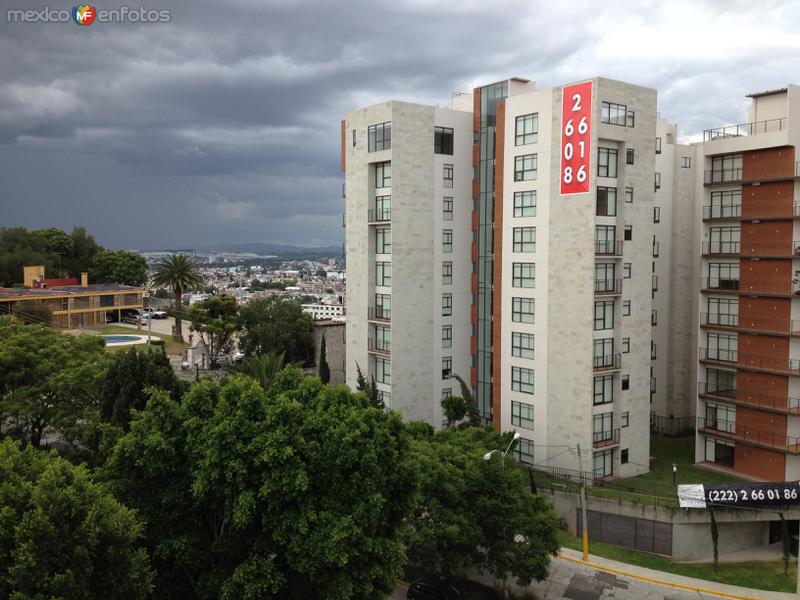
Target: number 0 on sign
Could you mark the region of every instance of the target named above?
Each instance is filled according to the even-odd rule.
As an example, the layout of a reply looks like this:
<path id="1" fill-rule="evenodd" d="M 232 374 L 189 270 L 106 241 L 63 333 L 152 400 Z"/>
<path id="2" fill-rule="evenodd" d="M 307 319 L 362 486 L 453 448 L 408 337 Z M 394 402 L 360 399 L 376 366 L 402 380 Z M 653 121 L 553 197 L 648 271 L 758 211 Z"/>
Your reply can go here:
<path id="1" fill-rule="evenodd" d="M 563 87 L 561 135 L 560 186 L 560 195 L 589 193 L 589 180 L 591 161 L 590 145 L 591 139 L 592 93 L 592 81 Z"/>

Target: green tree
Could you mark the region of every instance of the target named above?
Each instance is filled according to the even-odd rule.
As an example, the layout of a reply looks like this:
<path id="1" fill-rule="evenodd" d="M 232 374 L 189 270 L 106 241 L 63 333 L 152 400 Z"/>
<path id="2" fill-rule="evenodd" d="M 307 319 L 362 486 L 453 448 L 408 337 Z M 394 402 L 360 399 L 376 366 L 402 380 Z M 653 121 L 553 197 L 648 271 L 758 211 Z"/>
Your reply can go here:
<path id="1" fill-rule="evenodd" d="M 46 454 L 29 447 L 23 450 L 13 440 L 0 441 L 0 574 L 0 597 L 18 600 L 54 598 L 101 598 L 109 600 L 136 600 L 148 597 L 152 589 L 152 573 L 141 542 L 142 526 L 132 511 L 120 504 L 106 491 L 92 481 L 84 467 L 76 467 L 52 454 Z"/>
<path id="2" fill-rule="evenodd" d="M 166 355 L 162 352 L 154 350 L 148 351 L 140 351 L 133 347 L 126 351 L 117 353 L 112 358 L 103 382 L 100 403 L 100 419 L 104 422 L 110 423 L 128 431 L 132 410 L 142 410 L 146 407 L 147 396 L 146 389 L 157 388 L 169 392 L 172 398 L 178 401 L 185 389 L 185 384 L 177 378 Z"/>
<path id="3" fill-rule="evenodd" d="M 359 365 L 356 363 L 357 371 L 357 391 L 363 392 L 366 396 L 371 406 L 381 409 L 385 409 L 385 404 L 383 401 L 382 395 L 379 391 L 374 376 L 370 376 L 370 380 L 368 381 L 362 372 Z"/>
<path id="4" fill-rule="evenodd" d="M 120 439 L 103 473 L 119 498 L 142 513 L 148 521 L 146 535 L 159 575 L 155 594 L 160 598 L 344 599 L 386 597 L 392 590 L 406 560 L 399 530 L 412 507 L 415 481 L 413 464 L 406 457 L 408 439 L 399 416 L 366 406 L 363 396 L 353 394 L 343 386 L 329 387 L 291 367 L 280 373 L 267 391 L 249 378 L 233 377 L 219 384 L 206 380 L 194 385 L 179 404 L 162 391 L 153 391 L 144 411 L 134 414 L 130 433 Z"/>
<path id="5" fill-rule="evenodd" d="M 153 278 L 153 285 L 157 287 L 165 287 L 173 290 L 175 298 L 175 325 L 172 337 L 179 341 L 183 341 L 181 320 L 183 312 L 182 301 L 183 292 L 202 285 L 203 280 L 195 265 L 187 255 L 173 255 L 159 262 Z"/>
<path id="6" fill-rule="evenodd" d="M 0 287 L 10 287 L 14 284 L 22 282 L 23 274 L 23 267 L 27 265 L 45 265 L 47 274 L 53 275 L 57 274 L 58 257 L 47 252 L 47 241 L 44 237 L 31 235 L 25 228 L 17 227 L 13 228 L 0 228 Z"/>
<path id="7" fill-rule="evenodd" d="M 285 367 L 284 353 L 278 354 L 269 351 L 269 353 L 253 356 L 246 357 L 241 360 L 239 364 L 235 365 L 226 366 L 225 370 L 233 374 L 237 373 L 248 376 L 254 379 L 265 389 L 269 388 L 270 384 L 280 371 Z"/>
<path id="8" fill-rule="evenodd" d="M 224 295 L 222 296 L 213 296 L 207 299 L 196 303 L 190 307 L 187 313 L 187 317 L 191 322 L 191 331 L 196 332 L 207 348 L 211 369 L 216 368 L 221 355 L 229 353 L 232 349 L 234 333 L 241 328 L 239 310 L 236 300 L 233 296 Z"/>
<path id="9" fill-rule="evenodd" d="M 275 298 L 253 300 L 243 307 L 241 314 L 244 329 L 239 346 L 246 355 L 255 355 L 269 352 L 284 353 L 287 362 L 305 362 L 313 361 L 312 318 L 302 311 L 302 307 L 294 303 Z"/>
<path id="10" fill-rule="evenodd" d="M 72 238 L 60 229 L 53 227 L 30 231 L 31 235 L 44 240 L 46 251 L 51 254 L 66 256 L 70 256 L 73 251 L 73 242 Z"/>
<path id="11" fill-rule="evenodd" d="M 103 250 L 93 257 L 89 273 L 91 281 L 95 283 L 115 283 L 139 287 L 147 284 L 148 274 L 148 268 L 145 259 L 138 254 L 122 250 L 116 251 Z"/>
<path id="12" fill-rule="evenodd" d="M 52 427 L 69 440 L 81 439 L 87 423 L 96 421 L 101 387 L 108 358 L 102 337 L 66 334 L 41 325 L 26 325 L 5 320 L 0 323 L 0 421 L 10 420 L 18 424 L 20 430 L 34 446 L 39 446 L 46 428 Z"/>
<path id="13" fill-rule="evenodd" d="M 324 333 L 321 338 L 318 371 L 319 377 L 323 384 L 328 384 L 330 381 L 330 369 L 327 360 L 326 340 Z"/>
<path id="14" fill-rule="evenodd" d="M 405 529 L 409 560 L 423 564 L 431 573 L 457 575 L 472 567 L 487 571 L 499 581 L 513 575 L 521 586 L 528 585 L 533 579 L 540 580 L 547 576 L 550 558 L 557 553 L 559 546 L 556 536 L 556 518 L 550 506 L 538 495 L 531 494 L 522 471 L 511 456 L 506 457 L 504 466 L 497 460 L 483 460 L 482 456 L 489 450 L 506 447 L 508 440 L 491 428 L 444 429 L 432 436 L 424 433 L 412 442 L 411 459 L 421 478 L 417 506 Z"/>
<path id="15" fill-rule="evenodd" d="M 79 227 L 74 227 L 70 235 L 72 242 L 72 250 L 63 260 L 63 266 L 66 271 L 74 276 L 78 276 L 82 272 L 88 272 L 94 256 L 104 249 L 95 240 L 92 236 L 87 233 L 85 228 L 81 226 Z"/>

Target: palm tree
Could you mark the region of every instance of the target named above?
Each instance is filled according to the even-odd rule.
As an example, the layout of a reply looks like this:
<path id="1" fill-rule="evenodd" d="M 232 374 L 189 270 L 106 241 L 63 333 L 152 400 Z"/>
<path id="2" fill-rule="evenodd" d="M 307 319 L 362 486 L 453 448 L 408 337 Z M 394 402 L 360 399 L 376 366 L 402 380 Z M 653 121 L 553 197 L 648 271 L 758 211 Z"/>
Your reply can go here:
<path id="1" fill-rule="evenodd" d="M 187 255 L 174 255 L 164 259 L 160 262 L 153 278 L 153 284 L 157 287 L 166 287 L 173 290 L 175 297 L 175 327 L 173 333 L 173 338 L 183 342 L 181 322 L 182 300 L 182 293 L 187 290 L 202 285 L 203 280 L 195 265 Z"/>
<path id="2" fill-rule="evenodd" d="M 267 353 L 248 357 L 242 360 L 238 365 L 232 366 L 227 366 L 223 369 L 230 373 L 240 373 L 256 379 L 263 388 L 267 389 L 272 380 L 283 368 L 285 364 L 285 353 L 276 354 L 275 352 L 269 352 Z"/>

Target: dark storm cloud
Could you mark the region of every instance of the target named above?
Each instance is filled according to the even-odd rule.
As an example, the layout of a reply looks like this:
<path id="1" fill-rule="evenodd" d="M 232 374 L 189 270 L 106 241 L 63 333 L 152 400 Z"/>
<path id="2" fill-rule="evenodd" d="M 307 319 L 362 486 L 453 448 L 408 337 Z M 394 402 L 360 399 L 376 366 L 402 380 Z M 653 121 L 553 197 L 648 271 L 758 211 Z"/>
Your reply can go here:
<path id="1" fill-rule="evenodd" d="M 661 115 L 676 121 L 687 136 L 720 123 L 744 120 L 744 93 L 779 86 L 795 80 L 799 41 L 791 26 L 800 18 L 796 4 L 717 1 L 682 3 L 497 2 L 426 0 L 371 2 L 212 0 L 143 2 L 144 7 L 172 10 L 172 23 L 144 25 L 6 24 L 6 9 L 43 7 L 25 0 L 1 0 L 0 27 L 0 224 L 34 227 L 86 225 L 106 246 L 139 248 L 256 241 L 308 244 L 334 244 L 342 239 L 338 122 L 349 109 L 391 98 L 446 105 L 452 92 L 513 75 L 531 77 L 543 88 L 600 74 L 658 88 Z M 105 2 L 97 8 L 112 8 L 120 2 Z"/>

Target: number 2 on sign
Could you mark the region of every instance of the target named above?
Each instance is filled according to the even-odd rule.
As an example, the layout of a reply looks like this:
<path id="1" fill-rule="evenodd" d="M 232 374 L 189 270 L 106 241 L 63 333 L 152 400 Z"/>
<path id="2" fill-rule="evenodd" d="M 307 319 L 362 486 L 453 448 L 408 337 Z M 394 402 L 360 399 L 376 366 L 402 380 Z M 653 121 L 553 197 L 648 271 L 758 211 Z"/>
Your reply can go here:
<path id="1" fill-rule="evenodd" d="M 586 82 L 565 87 L 563 91 L 561 145 L 561 195 L 585 193 L 589 192 L 589 179 L 591 164 L 590 150 L 592 110 L 592 82 Z"/>

